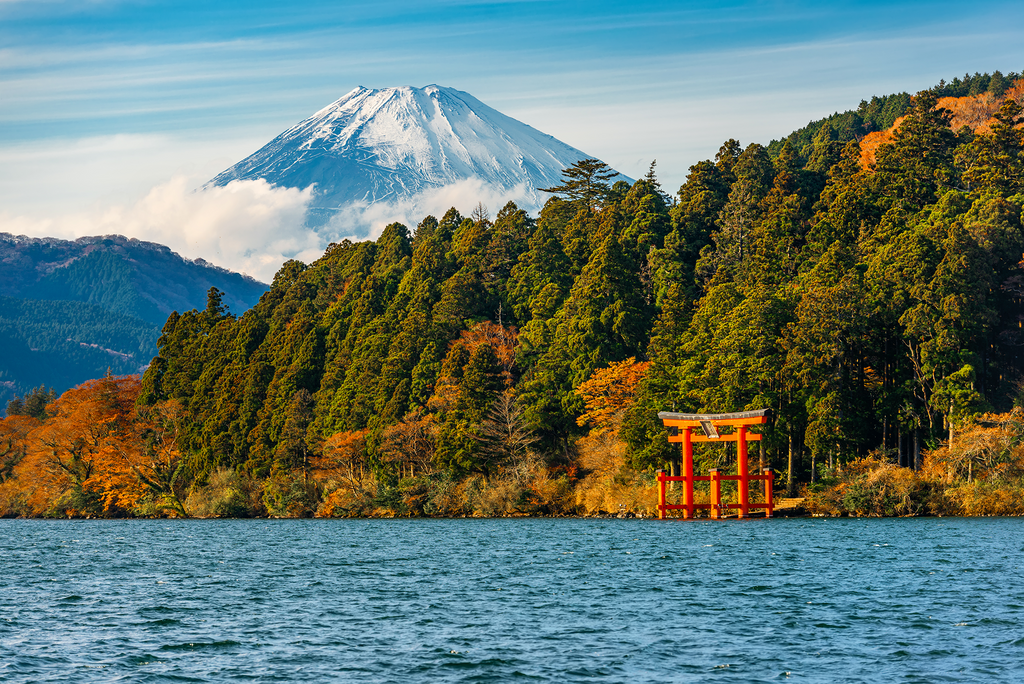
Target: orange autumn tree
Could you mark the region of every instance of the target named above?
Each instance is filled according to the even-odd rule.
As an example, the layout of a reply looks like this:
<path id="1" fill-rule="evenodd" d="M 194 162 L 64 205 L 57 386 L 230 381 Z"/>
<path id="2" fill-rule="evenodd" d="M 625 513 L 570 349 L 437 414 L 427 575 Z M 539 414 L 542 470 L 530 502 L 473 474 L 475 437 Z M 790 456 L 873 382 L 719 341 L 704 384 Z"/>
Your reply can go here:
<path id="1" fill-rule="evenodd" d="M 592 425 L 596 435 L 615 429 L 625 411 L 633 401 L 637 384 L 642 379 L 650 364 L 649 362 L 637 362 L 634 356 L 596 371 L 574 391 L 584 400 L 586 411 L 576 420 L 579 426 Z"/>
<path id="2" fill-rule="evenodd" d="M 342 514 L 354 507 L 358 501 L 366 498 L 370 489 L 365 480 L 365 466 L 368 465 L 367 442 L 368 430 L 356 430 L 336 433 L 324 440 L 322 452 L 311 457 L 311 466 L 313 478 L 324 491 L 324 497 L 315 513 L 316 517 L 334 517 Z"/>
<path id="3" fill-rule="evenodd" d="M 49 416 L 44 422 L 34 421 L 20 443 L 22 454 L 11 468 L 4 486 L 2 501 L 18 504 L 9 514 L 69 516 L 119 516 L 168 512 L 181 517 L 187 516 L 182 500 L 184 481 L 181 455 L 176 444 L 180 408 L 176 402 L 166 402 L 137 411 L 135 405 L 140 389 L 140 376 L 108 376 L 87 382 L 66 392 L 47 408 Z M 5 435 L 13 430 L 11 418 L 4 421 Z"/>
<path id="4" fill-rule="evenodd" d="M 22 491 L 15 475 L 15 469 L 21 462 L 27 453 L 28 437 L 31 431 L 39 425 L 39 420 L 31 416 L 13 415 L 0 420 L 0 517 L 22 515 L 27 513 L 26 492 Z"/>
<path id="5" fill-rule="evenodd" d="M 33 514 L 81 516 L 118 515 L 130 510 L 144 492 L 123 462 L 125 453 L 136 449 L 132 421 L 139 383 L 138 376 L 116 377 L 109 375 L 104 378 L 87 382 L 66 392 L 48 407 L 49 418 L 29 434 L 27 455 L 16 469 L 17 478 L 29 488 L 28 503 Z"/>
<path id="6" fill-rule="evenodd" d="M 322 483 L 333 483 L 355 490 L 362 489 L 366 467 L 368 463 L 366 442 L 369 431 L 365 430 L 346 431 L 333 434 L 325 440 L 321 454 L 314 454 L 311 458 L 311 465 L 314 479 Z"/>
<path id="7" fill-rule="evenodd" d="M 433 415 L 417 410 L 407 414 L 396 424 L 386 427 L 381 433 L 377 451 L 382 460 L 386 463 L 398 466 L 400 473 L 409 473 L 412 477 L 417 473 L 422 474 L 431 470 L 433 456 L 435 451 L 438 428 Z"/>

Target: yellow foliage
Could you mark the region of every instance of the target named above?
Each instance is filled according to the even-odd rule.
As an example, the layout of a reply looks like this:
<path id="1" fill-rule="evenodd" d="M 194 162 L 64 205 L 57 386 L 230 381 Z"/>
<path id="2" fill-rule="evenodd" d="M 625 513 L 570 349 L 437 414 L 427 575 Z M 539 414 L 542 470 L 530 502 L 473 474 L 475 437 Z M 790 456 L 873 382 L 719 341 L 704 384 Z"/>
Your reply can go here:
<path id="1" fill-rule="evenodd" d="M 587 515 L 628 513 L 651 516 L 657 509 L 657 486 L 643 482 L 625 463 L 625 445 L 613 431 L 593 432 L 578 442 L 579 462 L 587 474 L 576 486 L 573 494 L 577 509 Z"/>
<path id="2" fill-rule="evenodd" d="M 971 516 L 1017 516 L 1024 515 L 1024 482 L 1002 483 L 997 484 L 977 481 L 959 483 L 944 490 L 946 510 L 942 513 Z"/>
<path id="3" fill-rule="evenodd" d="M 957 433 L 951 447 L 947 445 L 925 454 L 922 468 L 918 473 L 878 458 L 858 459 L 845 466 L 832 485 L 811 495 L 808 504 L 812 512 L 834 515 L 916 515 L 926 513 L 941 515 L 1024 515 L 1024 411 L 1017 408 L 1008 413 L 979 415 Z"/>
<path id="4" fill-rule="evenodd" d="M 192 516 L 203 518 L 232 517 L 246 516 L 252 507 L 250 485 L 234 470 L 227 468 L 220 468 L 210 475 L 206 485 L 193 487 L 187 497 L 185 505 Z"/>
<path id="5" fill-rule="evenodd" d="M 976 417 L 956 434 L 952 447 L 948 445 L 927 454 L 922 472 L 925 476 L 948 484 L 958 480 L 1003 480 L 1024 477 L 1024 412 L 1019 407 L 1010 412 L 1003 414 L 986 414 Z"/>
<path id="6" fill-rule="evenodd" d="M 926 505 L 929 494 L 928 484 L 913 471 L 876 457 L 869 457 L 856 460 L 847 465 L 839 475 L 839 482 L 823 491 L 812 494 L 808 499 L 807 506 L 810 512 L 835 516 L 843 515 L 880 517 L 885 516 L 915 516 L 926 512 Z"/>

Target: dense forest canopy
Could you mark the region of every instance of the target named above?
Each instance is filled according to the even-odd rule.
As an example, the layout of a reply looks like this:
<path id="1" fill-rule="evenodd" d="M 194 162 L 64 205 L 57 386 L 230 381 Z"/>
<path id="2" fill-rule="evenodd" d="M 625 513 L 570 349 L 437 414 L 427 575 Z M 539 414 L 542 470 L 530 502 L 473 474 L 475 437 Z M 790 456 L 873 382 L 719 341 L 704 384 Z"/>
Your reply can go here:
<path id="1" fill-rule="evenodd" d="M 652 172 L 631 186 L 589 182 L 595 169 L 571 168 L 536 222 L 510 203 L 496 215 L 426 217 L 414 230 L 392 223 L 376 241 L 334 245 L 312 266 L 286 263 L 260 303 L 240 319 L 221 314 L 218 304 L 170 318 L 164 328 L 158 356 L 144 380 L 143 402 L 183 401 L 191 418 L 182 447 L 195 456 L 197 471 L 228 464 L 260 472 L 292 467 L 336 432 L 366 429 L 375 435 L 411 416 L 430 417 L 440 427 L 438 465 L 469 470 L 487 468 L 477 433 L 499 395 L 511 392 L 543 450 L 569 458 L 583 404 L 573 390 L 598 369 L 634 356 L 652 363 L 624 429 L 637 467 L 656 466 L 670 456 L 654 414 L 667 406 L 720 412 L 762 406 L 777 409 L 779 440 L 838 458 L 897 443 L 899 436 L 919 429 L 927 441 L 983 402 L 1002 407 L 1013 401 L 1017 376 L 1021 179 L 1019 105 L 1007 101 L 989 135 L 953 131 L 933 92 L 919 93 L 892 143 L 882 148 L 876 169 L 861 169 L 858 145 L 818 134 L 806 159 L 787 143 L 774 161 L 763 146 L 727 141 L 715 160 L 696 164 L 672 204 Z"/>
<path id="2" fill-rule="evenodd" d="M 109 369 L 116 374 L 141 373 L 156 353 L 159 328 L 138 318 L 112 312 L 100 305 L 74 301 L 20 299 L 0 295 L 0 409 L 17 395 L 26 393 L 33 387 L 41 384 L 62 391 L 87 379 L 101 376 Z"/>
<path id="3" fill-rule="evenodd" d="M 771 407 L 776 419 L 764 443 L 768 462 L 793 484 L 810 477 L 812 463 L 844 463 L 874 451 L 914 467 L 920 451 L 954 438 L 958 426 L 978 411 L 1010 409 L 1020 396 L 1023 270 L 1024 140 L 1021 105 L 1011 97 L 1002 102 L 985 132 L 953 128 L 936 91 L 923 91 L 910 99 L 901 122 L 865 168 L 859 143 L 822 124 L 806 145 L 787 138 L 775 149 L 728 139 L 714 159 L 696 163 L 673 198 L 660 187 L 653 164 L 644 179 L 607 185 L 609 169 L 594 159 L 573 166 L 536 220 L 510 202 L 493 217 L 480 205 L 469 218 L 452 209 L 439 219 L 428 215 L 414 228 L 391 223 L 375 241 L 333 243 L 314 264 L 287 262 L 258 304 L 239 318 L 226 312 L 219 290 L 210 289 L 206 309 L 172 314 L 163 327 L 158 354 L 136 389 L 138 409 L 149 416 L 173 415 L 180 482 L 204 482 L 226 471 L 275 482 L 325 466 L 350 473 L 355 461 L 393 485 L 407 472 L 433 473 L 435 477 L 493 477 L 533 454 L 568 473 L 579 469 L 578 440 L 592 428 L 613 425 L 626 445 L 626 464 L 635 472 L 649 471 L 677 459 L 656 416 L 659 410 L 722 412 Z M 712 463 L 721 456 L 712 446 L 698 456 Z"/>

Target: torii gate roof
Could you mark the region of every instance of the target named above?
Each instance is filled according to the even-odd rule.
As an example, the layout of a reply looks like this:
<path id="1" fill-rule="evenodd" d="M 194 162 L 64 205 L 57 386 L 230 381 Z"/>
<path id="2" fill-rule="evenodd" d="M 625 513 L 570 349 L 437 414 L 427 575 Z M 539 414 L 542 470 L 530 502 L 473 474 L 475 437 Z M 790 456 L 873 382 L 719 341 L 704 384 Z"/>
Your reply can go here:
<path id="1" fill-rule="evenodd" d="M 669 412 L 659 412 L 658 416 L 666 426 L 697 426 L 703 421 L 708 421 L 714 424 L 731 425 L 750 425 L 767 423 L 771 414 L 771 409 L 762 409 L 751 411 L 716 414 L 693 414 Z"/>

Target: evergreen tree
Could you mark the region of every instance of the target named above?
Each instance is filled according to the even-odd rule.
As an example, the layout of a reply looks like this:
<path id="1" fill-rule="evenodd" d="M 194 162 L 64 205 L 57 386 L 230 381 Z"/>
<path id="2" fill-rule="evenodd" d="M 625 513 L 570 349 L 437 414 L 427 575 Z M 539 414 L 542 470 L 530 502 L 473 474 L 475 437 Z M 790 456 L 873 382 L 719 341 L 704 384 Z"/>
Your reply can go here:
<path id="1" fill-rule="evenodd" d="M 826 185 L 820 195 L 807 237 L 808 249 L 808 263 L 813 263 L 814 257 L 824 254 L 836 241 L 850 248 L 857 244 L 863 230 L 878 223 L 880 216 L 871 175 L 860 168 L 860 145 L 852 140 L 844 146 L 840 160 L 830 168 Z"/>
<path id="2" fill-rule="evenodd" d="M 824 178 L 833 166 L 841 160 L 844 146 L 827 120 L 815 135 L 812 141 L 812 151 L 805 169 Z"/>
<path id="3" fill-rule="evenodd" d="M 950 111 L 937 106 L 937 97 L 929 91 L 922 91 L 915 96 L 913 108 L 894 134 L 892 143 L 880 146 L 876 154 L 877 175 L 882 194 L 889 207 L 899 206 L 908 211 L 915 211 L 933 202 L 940 190 L 954 187 L 957 181 L 953 159 L 956 136 L 950 128 Z"/>
<path id="4" fill-rule="evenodd" d="M 529 249 L 519 257 L 519 261 L 512 269 L 509 290 L 510 303 L 517 320 L 525 324 L 536 316 L 550 317 L 560 304 L 560 299 L 552 309 L 549 303 L 551 285 L 565 294 L 571 286 L 572 278 L 569 261 L 564 252 L 556 231 L 556 222 L 542 214 L 535 231 L 528 241 Z M 541 303 L 538 299 L 545 289 L 549 291 Z"/>
<path id="5" fill-rule="evenodd" d="M 215 287 L 211 287 L 208 291 L 207 298 L 207 303 L 205 313 L 209 320 L 211 325 L 228 315 L 228 311 L 226 306 L 223 302 L 223 297 L 224 293 Z"/>
<path id="6" fill-rule="evenodd" d="M 1024 188 L 1024 132 L 1018 126 L 1024 109 L 1012 99 L 1007 99 L 993 116 L 995 120 L 990 134 L 977 136 L 957 154 L 957 162 L 966 167 L 962 179 L 969 188 L 980 192 L 991 190 L 1008 197 Z"/>
<path id="7" fill-rule="evenodd" d="M 589 260 L 601 237 L 600 224 L 601 220 L 596 213 L 586 208 L 581 208 L 565 227 L 561 240 L 563 250 L 569 261 L 570 273 L 573 277 L 577 276 Z"/>
<path id="8" fill-rule="evenodd" d="M 56 391 L 52 388 L 47 388 L 43 386 L 39 386 L 27 394 L 24 401 L 24 415 L 28 415 L 36 418 L 42 420 L 48 416 L 47 407 L 51 404 L 56 401 L 57 397 Z"/>
<path id="9" fill-rule="evenodd" d="M 998 98 L 1003 96 L 1007 89 L 1012 84 L 999 70 L 995 70 L 992 74 L 988 84 L 988 91 L 994 96 Z"/>
<path id="10" fill-rule="evenodd" d="M 485 248 L 481 266 L 481 277 L 486 288 L 496 299 L 505 312 L 505 316 L 512 317 L 511 298 L 508 289 L 513 269 L 518 262 L 520 256 L 529 249 L 529 241 L 535 230 L 535 223 L 528 213 L 510 201 L 499 211 L 492 229 L 488 243 Z"/>
<path id="11" fill-rule="evenodd" d="M 490 344 L 485 342 L 476 348 L 464 370 L 459 398 L 455 408 L 474 424 L 480 423 L 487 415 L 493 403 L 504 387 L 502 368 L 494 349 Z"/>
<path id="12" fill-rule="evenodd" d="M 760 217 L 760 203 L 770 190 L 774 173 L 773 165 L 764 147 L 752 143 L 741 154 L 732 170 L 735 176 L 728 195 L 729 199 L 719 214 L 716 231 L 712 234 L 714 249 L 709 244 L 701 252 L 701 257 L 696 266 L 698 278 L 705 284 L 709 283 L 719 269 L 726 268 L 722 276 L 727 277 L 742 260 L 751 228 Z"/>
<path id="13" fill-rule="evenodd" d="M 730 139 L 719 149 L 717 164 L 706 160 L 690 167 L 686 183 L 679 188 L 677 204 L 670 209 L 672 228 L 664 240 L 664 248 L 653 252 L 651 256 L 655 302 L 661 302 L 668 288 L 679 283 L 683 288 L 681 295 L 695 301 L 699 295 L 698 281 L 694 276 L 696 264 L 703 248 L 710 243 L 716 220 L 727 202 L 731 183 L 735 180 L 732 170 L 740 153 L 739 142 Z"/>
<path id="14" fill-rule="evenodd" d="M 300 389 L 292 398 L 286 411 L 284 423 L 275 453 L 274 466 L 277 471 L 287 472 L 297 467 L 306 469 L 308 465 L 309 450 L 306 442 L 306 430 L 313 417 L 313 397 L 306 389 Z"/>
<path id="15" fill-rule="evenodd" d="M 6 403 L 6 415 L 8 416 L 23 415 L 24 405 L 23 399 L 20 396 L 16 395 Z"/>
<path id="16" fill-rule="evenodd" d="M 568 438 L 576 431 L 575 418 L 582 410 L 582 400 L 570 391 L 588 378 L 597 367 L 642 354 L 646 346 L 650 315 L 636 263 L 630 261 L 620 245 L 619 236 L 614 230 L 606 230 L 602 245 L 592 256 L 547 330 L 553 329 L 549 345 L 524 382 L 523 401 L 528 421 L 549 447 L 558 444 L 567 450 Z"/>
<path id="17" fill-rule="evenodd" d="M 606 164 L 596 159 L 589 158 L 577 162 L 567 169 L 562 171 L 563 179 L 561 184 L 548 188 L 539 188 L 539 190 L 557 195 L 581 208 L 597 210 L 608 196 L 610 189 L 607 181 L 619 175 Z"/>

